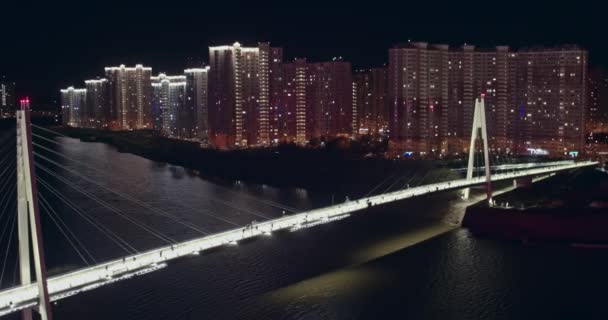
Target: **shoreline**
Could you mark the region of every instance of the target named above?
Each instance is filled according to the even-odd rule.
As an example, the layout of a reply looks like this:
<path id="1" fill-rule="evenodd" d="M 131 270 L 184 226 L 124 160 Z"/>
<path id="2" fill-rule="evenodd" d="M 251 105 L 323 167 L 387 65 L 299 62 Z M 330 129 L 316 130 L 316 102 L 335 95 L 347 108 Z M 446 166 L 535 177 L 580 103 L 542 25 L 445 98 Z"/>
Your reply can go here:
<path id="1" fill-rule="evenodd" d="M 125 132 L 102 131 L 86 129 L 55 127 L 53 129 L 66 136 L 86 142 L 95 142 L 104 143 L 115 148 L 120 152 L 129 153 L 154 161 L 176 165 L 199 172 L 200 176 L 219 183 L 228 183 L 240 181 L 258 184 L 264 184 L 276 187 L 303 188 L 314 191 L 330 191 L 339 190 L 346 194 L 356 194 L 375 186 L 391 175 L 400 176 L 412 175 L 420 171 L 431 171 L 425 181 L 430 182 L 452 175 L 459 175 L 450 170 L 445 162 L 424 160 L 407 160 L 397 161 L 361 151 L 361 147 L 353 145 L 348 147 L 336 146 L 324 148 L 306 148 L 293 145 L 282 145 L 274 147 L 231 150 L 222 150 L 203 148 L 196 142 L 166 138 L 147 132 L 130 131 Z"/>

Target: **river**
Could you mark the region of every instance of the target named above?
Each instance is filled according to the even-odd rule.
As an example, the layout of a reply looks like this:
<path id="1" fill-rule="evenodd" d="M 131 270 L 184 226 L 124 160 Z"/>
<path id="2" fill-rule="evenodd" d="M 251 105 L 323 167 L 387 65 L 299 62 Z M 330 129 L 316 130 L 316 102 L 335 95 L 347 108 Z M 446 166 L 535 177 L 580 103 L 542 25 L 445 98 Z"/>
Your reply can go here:
<path id="1" fill-rule="evenodd" d="M 608 251 L 599 249 L 576 249 L 559 245 L 523 245 L 519 243 L 475 238 L 467 230 L 451 225 L 459 220 L 466 205 L 452 193 L 409 200 L 355 215 L 351 218 L 295 232 L 286 232 L 170 262 L 165 269 L 106 286 L 59 301 L 53 305 L 54 319 L 608 319 L 608 311 L 604 306 L 608 280 Z M 271 206 L 275 202 L 301 210 L 322 206 L 347 196 L 338 192 L 332 195 L 297 189 L 277 189 L 267 186 L 211 182 L 184 168 L 158 163 L 116 150 L 102 143 L 84 143 L 74 139 L 58 138 L 59 145 L 36 139 L 39 144 L 63 154 L 70 160 L 38 148 L 40 154 L 64 166 L 60 168 L 42 159 L 38 162 L 69 180 L 77 189 L 68 186 L 43 170 L 38 170 L 39 177 L 138 251 L 164 245 L 163 237 L 183 240 L 230 228 L 233 223 L 241 225 L 282 215 L 286 209 Z M 124 255 L 127 251 L 98 231 L 41 185 L 40 192 L 98 262 Z M 85 265 L 43 211 L 44 237 L 50 274 L 56 274 Z M 123 214 L 161 233 L 155 236 L 118 215 Z M 139 205 L 89 181 L 146 202 Z M 96 201 L 82 194 L 79 189 L 95 197 Z M 158 211 L 148 210 L 145 205 L 153 205 Z M 198 230 L 185 226 L 194 224 Z"/>

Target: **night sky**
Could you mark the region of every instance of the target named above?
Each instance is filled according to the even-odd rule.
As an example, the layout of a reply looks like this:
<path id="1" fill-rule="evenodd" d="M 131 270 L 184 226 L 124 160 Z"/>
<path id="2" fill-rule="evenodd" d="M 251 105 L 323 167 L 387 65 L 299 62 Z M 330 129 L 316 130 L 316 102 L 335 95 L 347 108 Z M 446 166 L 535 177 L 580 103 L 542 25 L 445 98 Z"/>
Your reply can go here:
<path id="1" fill-rule="evenodd" d="M 270 41 L 272 45 L 284 47 L 286 58 L 305 57 L 313 61 L 330 59 L 335 56 L 342 56 L 356 67 L 380 66 L 387 61 L 387 49 L 394 44 L 408 40 L 459 45 L 466 43 L 484 46 L 506 44 L 516 47 L 533 45 L 579 44 L 590 50 L 592 66 L 608 66 L 608 30 L 603 7 L 578 1 L 527 2 L 507 1 L 464 2 L 418 1 L 359 1 L 343 2 L 291 1 L 273 2 L 253 1 L 131 1 L 127 4 L 109 1 L 84 1 L 78 2 L 52 1 L 36 2 L 9 0 L 0 3 L 0 74 L 16 80 L 19 94 L 32 96 L 37 103 L 56 103 L 59 89 L 69 85 L 82 86 L 85 79 L 103 75 L 103 66 L 141 63 L 153 67 L 154 75 L 160 71 L 176 73 L 184 69 L 187 56 L 201 56 L 207 61 L 208 45 L 230 44 L 238 40 L 244 45 L 254 45 L 259 41 Z"/>

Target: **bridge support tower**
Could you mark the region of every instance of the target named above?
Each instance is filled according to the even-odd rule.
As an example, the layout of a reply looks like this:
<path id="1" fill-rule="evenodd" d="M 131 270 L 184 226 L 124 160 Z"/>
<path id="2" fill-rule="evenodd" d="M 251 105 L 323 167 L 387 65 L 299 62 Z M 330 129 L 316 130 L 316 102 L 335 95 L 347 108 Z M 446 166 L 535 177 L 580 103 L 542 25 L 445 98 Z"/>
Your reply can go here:
<path id="1" fill-rule="evenodd" d="M 474 168 L 475 144 L 476 140 L 480 135 L 483 142 L 484 164 L 485 168 L 486 186 L 487 199 L 490 204 L 492 204 L 492 196 L 491 181 L 487 130 L 485 112 L 484 95 L 481 95 L 481 97 L 476 99 L 474 109 L 474 113 L 471 137 L 469 151 L 468 165 L 466 179 L 472 181 Z M 470 187 L 463 190 L 462 199 L 469 199 Z"/>
<path id="2" fill-rule="evenodd" d="M 31 271 L 31 259 L 33 255 L 34 271 L 37 283 L 39 297 L 37 310 L 42 320 L 48 320 L 52 319 L 47 283 L 47 278 L 39 211 L 32 143 L 32 137 L 31 118 L 28 98 L 21 100 L 21 108 L 16 112 L 17 124 L 17 203 L 19 250 L 20 280 L 22 285 L 32 284 Z M 32 320 L 32 309 L 28 308 L 22 311 L 22 320 Z"/>

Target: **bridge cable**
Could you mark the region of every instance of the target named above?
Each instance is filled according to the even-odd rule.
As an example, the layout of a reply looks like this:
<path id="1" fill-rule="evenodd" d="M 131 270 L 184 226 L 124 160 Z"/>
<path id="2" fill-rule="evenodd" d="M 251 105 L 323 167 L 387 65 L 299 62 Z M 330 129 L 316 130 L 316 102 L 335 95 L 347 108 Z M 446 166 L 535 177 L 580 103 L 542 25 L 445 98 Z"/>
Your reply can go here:
<path id="1" fill-rule="evenodd" d="M 426 171 L 424 175 L 416 182 L 416 187 L 418 187 L 422 185 L 422 184 L 430 173 L 431 171 L 429 170 L 427 171 Z"/>
<path id="2" fill-rule="evenodd" d="M 3 181 L 1 180 L 6 174 L 6 179 L 4 179 L 3 184 L 3 185 L 7 183 L 10 179 L 16 172 L 16 164 L 12 164 L 5 167 L 0 174 L 0 181 Z M 1 188 L 0 188 L 1 191 L 3 189 Z M 8 175 L 7 173 L 8 171 Z"/>
<path id="3" fill-rule="evenodd" d="M 7 179 L 4 179 L 3 184 L 6 184 L 15 173 L 16 175 L 16 169 L 17 171 L 16 164 L 12 164 L 7 166 L 0 172 L 0 180 L 1 182 L 4 177 Z"/>
<path id="4" fill-rule="evenodd" d="M 4 153 L 5 149 L 8 148 L 12 147 L 16 147 L 16 134 L 11 134 L 3 136 L 6 138 L 2 139 L 5 141 L 0 142 L 1 147 L 0 148 L 0 154 Z M 13 139 L 8 139 L 11 138 Z"/>
<path id="5" fill-rule="evenodd" d="M 53 172 L 49 169 L 38 163 L 34 164 L 42 170 L 69 186 L 73 189 L 106 208 L 117 215 L 130 222 L 142 229 L 148 232 L 152 235 L 161 240 L 169 244 L 178 243 L 175 239 L 165 235 L 161 232 L 152 227 L 146 225 L 137 219 L 130 216 L 119 210 L 105 201 L 94 195 L 84 190 L 77 185 L 60 176 Z"/>
<path id="6" fill-rule="evenodd" d="M 197 211 L 203 214 L 217 219 L 239 227 L 243 226 L 242 225 L 235 223 L 231 221 L 203 211 L 201 211 L 198 209 L 187 206 L 182 203 L 179 203 L 180 206 L 185 207 L 189 209 Z M 101 170 L 93 167 L 82 164 L 77 160 L 75 160 L 56 152 L 51 150 L 36 143 L 33 144 L 40 148 L 51 151 L 64 158 L 78 163 L 84 166 L 101 173 L 104 174 Z M 145 204 L 144 206 L 149 206 L 158 210 L 162 210 L 154 207 L 147 203 L 141 202 Z M 120 178 L 117 178 L 128 184 L 131 183 Z M 200 229 L 200 232 L 204 234 L 209 234 L 204 231 Z M 120 191 L 109 190 L 114 193 L 119 192 Z M 138 201 L 142 201 L 135 198 L 132 198 Z M 197 226 L 191 223 L 189 223 L 195 227 Z M 38 156 L 42 156 L 39 153 Z M 127 195 L 126 193 L 121 193 Z M 215 200 L 218 201 L 220 200 Z"/>
<path id="7" fill-rule="evenodd" d="M 274 201 L 263 199 L 259 199 L 253 196 L 246 193 L 234 191 L 220 185 L 215 185 L 215 186 L 224 190 L 228 192 L 236 194 L 253 199 L 255 201 L 274 207 L 288 211 L 295 212 L 302 211 L 296 208 L 285 205 Z M 56 134 L 56 135 L 71 138 L 71 137 L 51 130 L 36 126 L 35 127 L 42 130 Z M 42 136 L 35 134 L 33 136 L 55 144 L 60 145 L 62 144 Z M 60 154 L 49 149 L 44 149 L 57 154 Z M 77 161 L 76 159 L 71 161 Z M 100 170 L 98 169 L 92 169 L 95 170 Z M 271 218 L 265 217 L 267 219 Z M 82 164 L 83 166 L 87 165 Z"/>
<path id="8" fill-rule="evenodd" d="M 410 184 L 415 177 L 417 176 L 418 172 L 415 172 L 404 184 L 401 189 L 403 189 L 407 187 L 409 188 Z"/>
<path id="9" fill-rule="evenodd" d="M 398 178 L 386 188 L 385 189 L 382 193 L 387 193 L 388 191 L 389 190 L 398 182 L 407 177 L 407 175 L 404 175 Z"/>
<path id="10" fill-rule="evenodd" d="M 420 176 L 417 171 L 407 182 L 406 185 L 408 184 L 415 187 L 420 186 L 421 181 L 424 181 L 424 179 L 428 173 L 428 171 L 420 178 Z M 413 182 L 417 180 L 419 180 L 415 183 Z"/>
<path id="11" fill-rule="evenodd" d="M 2 208 L 1 204 L 5 203 L 7 200 L 6 204 L 8 204 L 11 198 L 15 193 L 16 187 L 10 189 L 10 192 L 6 192 L 6 188 L 13 184 L 12 179 L 6 179 L 6 180 L 4 184 L 0 189 L 2 193 L 3 194 L 1 199 L 0 200 L 0 208 Z M 0 213 L 0 218 L 1 220 L 5 213 L 5 209 L 4 208 Z M 12 173 L 11 176 L 15 175 L 15 172 Z"/>
<path id="12" fill-rule="evenodd" d="M 4 198 L 0 203 L 0 207 L 2 210 L 2 215 L 0 216 L 0 220 L 4 217 L 7 212 L 13 212 L 13 215 L 8 215 L 6 223 L 4 227 L 0 236 L 0 243 L 4 237 L 4 236 L 9 225 L 11 225 L 11 230 L 8 236 L 8 240 L 7 247 L 5 251 L 5 258 L 4 256 L 2 271 L 0 275 L 0 285 L 1 285 L 4 273 L 4 270 L 7 262 L 10 249 L 10 244 L 12 243 L 13 235 L 14 223 L 16 220 L 16 198 L 12 196 L 14 196 L 17 187 L 11 189 L 11 191 L 7 193 L 9 196 L 8 198 Z"/>
<path id="13" fill-rule="evenodd" d="M 232 221 L 208 212 L 206 212 L 210 210 L 206 209 L 194 208 L 194 207 L 181 203 L 178 204 L 178 205 L 187 209 L 194 211 L 199 212 L 203 214 L 214 218 L 228 223 L 235 226 L 240 227 L 244 226 L 243 225 L 236 223 Z M 202 211 L 205 210 L 207 211 Z"/>
<path id="14" fill-rule="evenodd" d="M 6 267 L 6 264 L 8 260 L 8 257 L 10 246 L 14 237 L 13 236 L 14 230 L 17 223 L 17 214 L 14 214 L 12 218 L 12 222 L 10 222 L 11 226 L 10 232 L 8 236 L 8 242 L 7 246 L 5 250 L 4 261 L 3 260 L 2 270 L 0 274 L 0 284 L 1 286 L 3 280 Z M 4 234 L 4 230 L 3 229 L 2 237 L 0 237 L 1 240 Z"/>
<path id="15" fill-rule="evenodd" d="M 380 187 L 392 179 L 396 177 L 397 174 L 394 174 L 387 177 L 387 178 L 383 180 L 369 191 L 364 197 L 365 198 L 369 197 L 375 191 Z"/>
<path id="16" fill-rule="evenodd" d="M 39 157 L 75 175 L 80 177 L 85 180 L 95 185 L 108 191 L 116 194 L 129 200 L 137 203 L 138 201 L 145 204 L 139 204 L 143 206 L 148 206 L 157 210 L 163 211 L 162 210 L 154 207 L 142 201 L 132 197 L 119 191 L 116 191 L 106 187 L 76 171 L 58 163 L 34 151 L 34 155 Z M 201 197 L 215 202 L 223 204 L 226 206 L 245 212 L 261 217 L 268 220 L 273 219 L 257 211 L 236 206 L 229 202 L 207 196 L 203 196 Z M 168 215 L 171 216 L 171 214 L 164 212 Z M 200 232 L 204 233 L 206 232 L 201 230 Z M 202 195 L 196 195 L 200 197 Z"/>
<path id="17" fill-rule="evenodd" d="M 213 185 L 228 192 L 249 198 L 254 200 L 268 205 L 274 207 L 295 213 L 301 211 L 301 209 L 299 209 L 279 203 L 271 200 L 263 199 L 259 199 L 252 195 L 243 192 L 239 192 L 235 191 L 223 186 L 219 185 Z"/>
<path id="18" fill-rule="evenodd" d="M 9 206 L 12 202 L 11 199 L 15 194 L 15 189 L 11 189 L 11 190 L 8 194 L 11 196 L 7 199 L 5 199 L 6 201 L 3 200 L 0 204 L 0 208 L 2 209 L 2 212 L 0 216 L 0 220 L 2 220 L 8 211 L 10 213 Z M 7 217 L 7 220 L 10 220 L 11 216 L 9 214 Z M 0 235 L 0 240 L 1 240 L 4 234 L 4 232 L 3 232 L 1 237 Z"/>
<path id="19" fill-rule="evenodd" d="M 0 150 L 0 154 L 4 154 L 5 156 L 2 160 L 1 162 L 4 163 L 11 160 L 15 162 L 16 162 L 16 150 L 15 152 L 16 147 L 14 146 L 10 146 L 6 147 L 6 146 Z"/>
<path id="20" fill-rule="evenodd" d="M 68 242 L 80 257 L 87 266 L 91 265 L 81 252 L 76 245 L 68 235 L 69 233 L 92 261 L 95 265 L 97 263 L 91 254 L 82 243 L 61 219 L 61 218 L 42 194 L 39 194 L 41 202 L 40 203 L 41 207 L 46 211 L 48 215 L 59 230 L 61 234 L 65 237 Z M 63 224 L 63 228 L 61 224 Z"/>
<path id="21" fill-rule="evenodd" d="M 232 204 L 232 203 L 214 198 L 209 196 L 203 196 L 199 194 L 189 193 L 196 197 L 199 197 L 225 205 L 232 208 L 261 217 L 270 221 L 272 218 L 265 215 L 260 212 L 249 209 L 241 208 Z M 67 167 L 63 166 L 64 169 L 69 171 L 86 179 L 84 176 L 67 168 Z M 79 161 L 70 158 L 63 155 L 61 156 L 73 161 L 80 163 Z M 40 154 L 35 152 L 34 154 L 35 156 L 44 157 L 46 161 L 47 158 Z M 35 142 L 34 145 L 41 146 Z M 55 143 L 60 145 L 62 144 L 52 141 Z M 92 169 L 98 171 L 100 169 Z M 91 183 L 96 183 L 95 181 Z M 114 190 L 110 192 L 115 192 Z M 51 162 L 52 160 L 48 161 Z M 104 174 L 106 173 L 101 172 Z M 87 165 L 82 165 L 85 166 Z M 242 193 L 237 193 L 240 194 Z"/>
<path id="22" fill-rule="evenodd" d="M 123 192 L 111 189 L 83 175 L 40 154 L 35 153 L 35 155 L 81 178 L 105 190 L 118 195 L 126 199 L 149 209 L 162 216 L 165 216 L 191 229 L 203 234 L 207 234 L 209 233 L 201 229 L 194 224 L 183 220 L 176 216 L 161 209 L 155 207 L 145 202 L 131 196 Z M 86 167 L 101 173 L 105 175 L 105 173 L 98 169 L 81 163 L 78 161 L 61 154 L 38 144 L 34 142 L 34 145 L 43 149 L 54 153 L 64 158 L 78 163 Z"/>
<path id="23" fill-rule="evenodd" d="M 37 156 L 53 164 L 58 167 L 63 169 L 107 191 L 115 194 L 121 197 L 133 202 L 154 212 L 161 216 L 164 216 L 186 227 L 205 235 L 209 234 L 209 233 L 201 229 L 192 223 L 187 221 L 185 221 L 174 215 L 131 196 L 125 193 L 111 189 L 81 174 L 46 157 L 37 153 L 33 153 Z"/>
<path id="24" fill-rule="evenodd" d="M 66 197 L 64 196 L 56 189 L 43 179 L 39 177 L 38 182 L 59 200 L 61 201 L 74 211 L 86 221 L 94 227 L 105 236 L 109 238 L 113 242 L 122 249 L 129 254 L 138 253 L 140 252 L 122 238 L 99 222 L 93 217 L 85 211 L 79 207 Z"/>
<path id="25" fill-rule="evenodd" d="M 1 179 L 4 173 L 10 168 L 16 165 L 16 161 L 13 162 L 6 165 L 5 164 L 6 161 L 9 160 L 10 157 L 6 157 L 5 159 L 0 162 L 0 167 L 3 167 L 4 169 L 0 174 L 0 179 Z"/>

